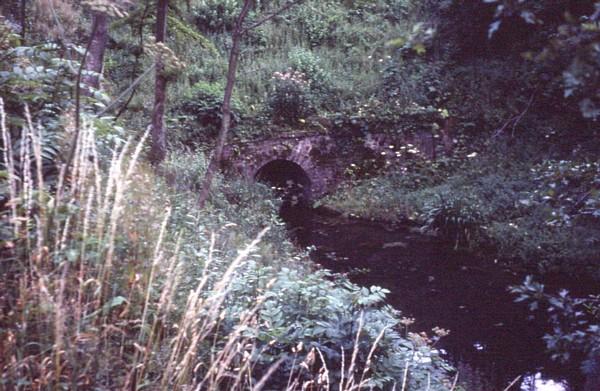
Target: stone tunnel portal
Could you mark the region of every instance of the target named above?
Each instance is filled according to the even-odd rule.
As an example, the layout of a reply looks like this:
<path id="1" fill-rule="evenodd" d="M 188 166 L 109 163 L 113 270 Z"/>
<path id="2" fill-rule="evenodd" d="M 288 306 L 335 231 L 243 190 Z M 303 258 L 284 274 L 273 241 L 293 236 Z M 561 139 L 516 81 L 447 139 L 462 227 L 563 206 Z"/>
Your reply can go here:
<path id="1" fill-rule="evenodd" d="M 282 159 L 278 159 L 269 162 L 262 166 L 257 172 L 254 179 L 259 182 L 264 183 L 273 188 L 277 193 L 281 195 L 284 201 L 294 204 L 301 203 L 305 203 L 309 201 L 311 197 L 311 181 L 305 170 L 298 164 L 288 160 Z"/>

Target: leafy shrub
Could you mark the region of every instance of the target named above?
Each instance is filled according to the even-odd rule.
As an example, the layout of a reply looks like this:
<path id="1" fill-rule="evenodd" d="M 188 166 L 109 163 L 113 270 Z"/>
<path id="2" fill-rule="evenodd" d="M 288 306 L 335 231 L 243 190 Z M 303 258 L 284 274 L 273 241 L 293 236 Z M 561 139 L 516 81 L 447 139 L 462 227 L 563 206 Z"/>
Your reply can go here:
<path id="1" fill-rule="evenodd" d="M 591 163 L 568 161 L 547 161 L 531 166 L 527 174 L 528 184 L 519 186 L 513 193 L 512 200 L 503 213 L 506 218 L 500 219 L 497 212 L 491 216 L 493 221 L 488 227 L 487 235 L 496 245 L 500 253 L 507 257 L 517 259 L 521 262 L 535 266 L 542 272 L 548 271 L 577 273 L 586 270 L 596 277 L 599 273 L 594 266 L 597 262 L 597 256 L 592 249 L 600 242 L 600 225 L 597 217 L 598 169 L 597 163 Z"/>
<path id="2" fill-rule="evenodd" d="M 536 85 L 536 79 L 527 77 L 533 73 L 532 64 L 520 62 L 516 62 L 508 68 L 502 60 L 493 61 L 478 59 L 454 68 L 449 72 L 445 72 L 441 88 L 447 92 L 444 102 L 451 114 L 462 119 L 466 122 L 475 123 L 477 128 L 493 129 L 497 131 L 507 124 L 508 120 L 525 111 L 532 105 L 531 98 Z M 503 132 L 513 135 L 517 132 L 527 132 L 537 128 L 537 124 L 530 128 L 527 121 L 531 117 L 526 117 L 520 122 L 509 122 Z M 521 84 L 516 89 L 514 80 L 522 80 Z"/>
<path id="3" fill-rule="evenodd" d="M 517 3 L 500 0 L 488 1 L 497 5 L 494 20 L 490 22 L 488 33 L 489 37 L 502 32 L 511 35 L 510 26 L 516 25 L 515 18 L 518 14 L 521 23 L 527 26 L 524 30 L 530 34 L 530 39 L 534 39 L 538 42 L 528 44 L 530 51 L 526 52 L 525 57 L 532 61 L 546 64 L 552 75 L 554 83 L 546 83 L 550 85 L 560 83 L 564 90 L 562 94 L 568 103 L 578 106 L 584 118 L 596 120 L 600 117 L 600 97 L 596 86 L 600 82 L 599 61 L 597 54 L 597 48 L 600 41 L 600 30 L 598 26 L 600 19 L 600 4 L 595 0 L 572 5 L 569 1 L 557 1 L 551 5 L 530 1 L 521 1 Z M 556 18 L 556 14 L 566 14 L 565 18 Z"/>
<path id="4" fill-rule="evenodd" d="M 55 43 L 47 43 L 29 46 L 19 46 L 19 41 L 10 33 L 7 42 L 11 43 L 0 49 L 0 55 L 3 61 L 0 65 L 0 92 L 4 99 L 6 109 L 9 116 L 9 126 L 13 126 L 11 116 L 13 112 L 21 113 L 24 103 L 28 105 L 34 122 L 41 121 L 46 128 L 57 127 L 57 118 L 71 103 L 71 97 L 73 89 L 73 81 L 76 77 L 79 64 L 77 60 L 81 47 L 63 47 Z M 101 92 L 93 89 L 92 96 L 82 98 L 82 103 L 101 108 L 108 98 Z M 72 61 L 66 58 L 75 58 Z M 0 21 L 0 26 L 5 22 Z"/>
<path id="5" fill-rule="evenodd" d="M 369 366 L 370 377 L 362 386 L 383 389 L 392 386 L 395 381 L 403 377 L 405 357 L 416 355 L 421 359 L 413 363 L 413 375 L 408 380 L 408 388 L 420 389 L 426 384 L 427 378 L 423 373 L 428 373 L 436 389 L 445 385 L 445 371 L 449 369 L 442 364 L 438 352 L 418 343 L 416 339 L 410 341 L 403 338 L 392 326 L 399 325 L 398 312 L 381 304 L 387 291 L 378 287 L 362 288 L 338 278 L 327 271 L 318 271 L 307 277 L 295 270 L 284 267 L 278 274 L 277 280 L 260 311 L 260 323 L 266 326 L 253 331 L 263 349 L 256 365 L 265 367 L 277 359 L 283 359 L 282 367 L 271 383 L 272 389 L 286 389 L 290 369 L 304 356 L 309 369 L 299 371 L 299 377 L 305 381 L 318 381 L 317 362 L 326 365 L 328 376 L 326 381 L 335 388 L 343 388 L 343 366 L 348 367 L 350 354 L 356 354 L 356 365 L 363 367 L 372 357 L 372 351 L 377 351 L 382 355 L 375 365 Z M 264 269 L 245 270 L 247 277 L 240 288 L 234 285 L 233 292 L 242 296 L 246 294 L 248 282 L 260 280 Z M 311 354 L 320 357 L 311 359 Z M 377 340 L 377 350 L 373 344 Z"/>
<path id="6" fill-rule="evenodd" d="M 544 226 L 543 221 L 544 216 L 540 214 L 535 214 L 531 216 L 518 218 L 507 222 L 493 222 L 487 227 L 486 234 L 488 238 L 495 247 L 499 255 L 505 259 L 512 261 L 515 266 L 523 266 L 541 273 L 568 273 L 572 275 L 584 274 L 596 279 L 600 277 L 597 267 L 597 255 L 595 249 L 600 241 L 600 232 L 597 227 L 582 226 L 564 227 L 558 227 Z"/>
<path id="7" fill-rule="evenodd" d="M 200 150 L 192 152 L 179 151 L 176 153 L 169 153 L 163 164 L 162 168 L 164 175 L 168 182 L 172 187 L 181 191 L 199 191 L 201 187 L 203 177 L 208 166 L 208 162 L 204 153 Z M 221 177 L 217 177 L 214 185 L 219 186 Z"/>
<path id="8" fill-rule="evenodd" d="M 17 46 L 20 39 L 19 35 L 15 32 L 13 28 L 6 19 L 3 14 L 0 18 L 0 50 L 5 50 L 11 47 Z"/>
<path id="9" fill-rule="evenodd" d="M 79 65 L 77 61 L 80 48 L 73 46 L 64 47 L 55 43 L 46 43 L 28 46 L 21 46 L 20 38 L 11 29 L 4 18 L 0 17 L 0 93 L 6 115 L 7 137 L 13 144 L 16 168 L 20 172 L 26 159 L 33 159 L 33 155 L 24 152 L 32 141 L 26 138 L 27 129 L 37 134 L 41 140 L 41 156 L 43 165 L 42 170 L 47 181 L 55 180 L 58 172 L 57 166 L 60 160 L 66 160 L 69 152 L 67 145 L 72 136 L 64 131 L 73 129 L 72 101 L 73 87 Z M 93 89 L 90 96 L 81 96 L 81 114 L 82 122 L 86 120 L 85 109 L 91 110 L 103 106 L 108 99 L 102 92 Z M 5 148 L 4 142 L 0 141 L 0 145 Z"/>
<path id="10" fill-rule="evenodd" d="M 213 138 L 217 133 L 220 128 L 222 119 L 222 106 L 224 90 L 224 85 L 219 82 L 210 83 L 201 81 L 192 86 L 180 103 L 173 110 L 175 114 L 171 120 L 173 126 L 177 129 L 175 141 L 187 146 L 191 146 L 200 142 Z M 232 112 L 232 125 L 234 126 L 239 122 L 243 112 L 242 105 L 238 99 L 234 97 L 231 102 Z"/>
<path id="11" fill-rule="evenodd" d="M 548 216 L 546 224 L 551 225 L 570 225 L 573 219 L 588 217 L 594 219 L 600 219 L 600 164 L 596 162 L 577 162 L 576 161 L 546 161 L 532 168 L 533 179 L 537 188 L 530 197 L 530 202 L 548 206 L 552 210 Z"/>
<path id="12" fill-rule="evenodd" d="M 310 7 L 300 7 L 295 17 L 295 26 L 303 31 L 311 48 L 314 48 L 323 45 L 335 44 L 335 33 L 337 25 L 345 22 L 345 11 L 338 3 L 332 2 L 315 2 L 310 4 Z"/>
<path id="13" fill-rule="evenodd" d="M 289 60 L 290 68 L 294 71 L 301 73 L 308 84 L 311 95 L 312 104 L 316 107 L 322 106 L 328 108 L 332 108 L 336 101 L 332 83 L 332 79 L 330 73 L 325 70 L 319 57 L 311 51 L 299 48 L 296 48 L 289 53 Z"/>
<path id="14" fill-rule="evenodd" d="M 71 95 L 73 71 L 73 65 L 60 57 L 60 47 L 54 43 L 28 47 L 12 47 L 1 51 L 3 59 L 0 69 L 0 91 L 5 101 L 5 107 L 9 114 L 15 112 L 22 113 L 22 104 L 28 104 L 35 120 L 42 118 L 46 119 L 45 123 L 50 122 L 56 124 L 56 120 L 60 111 L 65 108 L 70 101 Z M 8 126 L 12 125 L 12 117 L 9 117 Z"/>
<path id="15" fill-rule="evenodd" d="M 289 70 L 283 73 L 275 72 L 272 79 L 272 87 L 269 95 L 268 102 L 272 117 L 276 122 L 293 124 L 297 124 L 301 119 L 305 118 L 313 112 L 313 108 L 311 102 L 309 88 L 309 83 L 305 78 L 304 74 L 296 71 Z"/>
<path id="16" fill-rule="evenodd" d="M 396 101 L 403 107 L 407 107 L 411 104 L 417 104 L 422 106 L 435 105 L 434 101 L 442 91 L 440 73 L 443 64 L 432 64 L 420 58 L 411 58 L 413 59 L 395 60 L 388 60 L 382 75 L 381 86 L 381 96 L 385 99 L 390 99 Z"/>
<path id="17" fill-rule="evenodd" d="M 544 310 L 549 315 L 548 320 L 553 330 L 544 336 L 547 348 L 552 354 L 552 358 L 561 362 L 568 362 L 575 356 L 582 355 L 586 358 L 582 365 L 582 370 L 585 375 L 596 378 L 598 369 L 598 361 L 600 357 L 600 295 L 592 295 L 582 298 L 572 297 L 568 291 L 562 290 L 556 294 L 546 293 L 544 285 L 537 282 L 531 276 L 527 277 L 521 285 L 510 287 L 511 293 L 517 296 L 515 301 L 526 303 L 531 311 L 539 311 Z"/>
<path id="18" fill-rule="evenodd" d="M 484 130 L 501 129 L 509 119 L 517 115 L 530 105 L 530 101 L 536 82 L 525 77 L 532 73 L 532 64 L 519 62 L 507 67 L 503 60 L 478 59 L 456 64 L 444 56 L 438 61 L 433 62 L 424 56 L 406 58 L 397 54 L 386 61 L 382 74 L 379 96 L 383 99 L 394 101 L 405 111 L 421 108 L 432 108 L 441 112 L 445 118 L 450 117 L 457 118 L 459 127 L 475 127 L 478 132 Z M 518 123 L 510 122 L 502 132 L 514 134 L 516 130 L 528 131 L 526 125 L 528 117 Z M 524 80 L 522 85 L 515 89 L 514 80 Z"/>
<path id="19" fill-rule="evenodd" d="M 438 193 L 420 209 L 421 218 L 424 224 L 423 228 L 432 231 L 437 232 L 443 237 L 451 240 L 455 242 L 455 249 L 460 245 L 470 245 L 476 234 L 477 235 L 483 222 L 480 213 L 475 207 L 477 201 L 467 198 L 457 198 L 451 194 L 440 194 Z M 447 200 L 446 196 L 450 196 Z"/>
<path id="20" fill-rule="evenodd" d="M 206 33 L 222 33 L 232 31 L 239 11 L 238 7 L 239 3 L 234 0 L 202 0 L 195 5 L 192 11 L 195 16 L 196 25 L 199 30 Z"/>

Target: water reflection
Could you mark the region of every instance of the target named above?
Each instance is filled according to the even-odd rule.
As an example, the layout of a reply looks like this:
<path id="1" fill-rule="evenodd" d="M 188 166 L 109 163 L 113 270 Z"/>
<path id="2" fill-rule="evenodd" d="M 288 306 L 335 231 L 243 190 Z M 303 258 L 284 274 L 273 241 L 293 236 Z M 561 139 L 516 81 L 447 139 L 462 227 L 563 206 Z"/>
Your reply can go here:
<path id="1" fill-rule="evenodd" d="M 437 346 L 448 352 L 447 357 L 458 367 L 466 389 L 477 391 L 503 390 L 516 378 L 523 379 L 514 383 L 509 390 L 538 391 L 577 391 L 582 382 L 577 364 L 567 366 L 551 361 L 546 354 L 542 339 L 545 322 L 530 319 L 530 313 L 522 306 L 515 304 L 505 287 L 522 282 L 521 277 L 505 272 L 492 259 L 488 261 L 465 254 L 458 254 L 448 247 L 408 227 L 391 230 L 375 223 L 343 218 L 333 214 L 306 208 L 293 208 L 286 205 L 280 212 L 300 246 L 315 246 L 314 259 L 325 267 L 338 272 L 347 273 L 354 282 L 365 286 L 378 285 L 391 291 L 387 301 L 402 311 L 404 316 L 415 317 L 418 321 L 412 326 L 414 331 L 428 331 L 437 326 L 450 330 L 450 335 L 442 339 Z"/>

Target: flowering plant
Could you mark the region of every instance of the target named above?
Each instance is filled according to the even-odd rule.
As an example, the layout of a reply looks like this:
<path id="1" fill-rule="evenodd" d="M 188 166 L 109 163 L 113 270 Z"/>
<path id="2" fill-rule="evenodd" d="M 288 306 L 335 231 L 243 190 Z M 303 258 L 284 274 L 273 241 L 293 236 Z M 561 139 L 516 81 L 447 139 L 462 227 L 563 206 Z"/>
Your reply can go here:
<path id="1" fill-rule="evenodd" d="M 289 69 L 285 72 L 274 72 L 271 80 L 272 86 L 269 97 L 268 102 L 273 117 L 276 122 L 282 122 L 297 123 L 304 117 L 308 115 L 313 111 L 309 89 L 310 83 L 306 78 L 304 73 Z"/>

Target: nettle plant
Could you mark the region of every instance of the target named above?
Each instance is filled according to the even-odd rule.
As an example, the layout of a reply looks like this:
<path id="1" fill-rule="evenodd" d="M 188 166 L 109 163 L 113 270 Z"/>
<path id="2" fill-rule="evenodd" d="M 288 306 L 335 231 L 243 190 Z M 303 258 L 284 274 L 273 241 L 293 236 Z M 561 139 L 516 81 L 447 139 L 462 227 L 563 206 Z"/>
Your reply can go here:
<path id="1" fill-rule="evenodd" d="M 305 117 L 311 114 L 314 110 L 311 103 L 310 94 L 310 83 L 306 78 L 304 73 L 289 69 L 285 72 L 274 72 L 271 81 L 272 85 L 268 100 L 268 105 L 271 111 L 272 117 L 275 122 L 299 123 Z"/>

